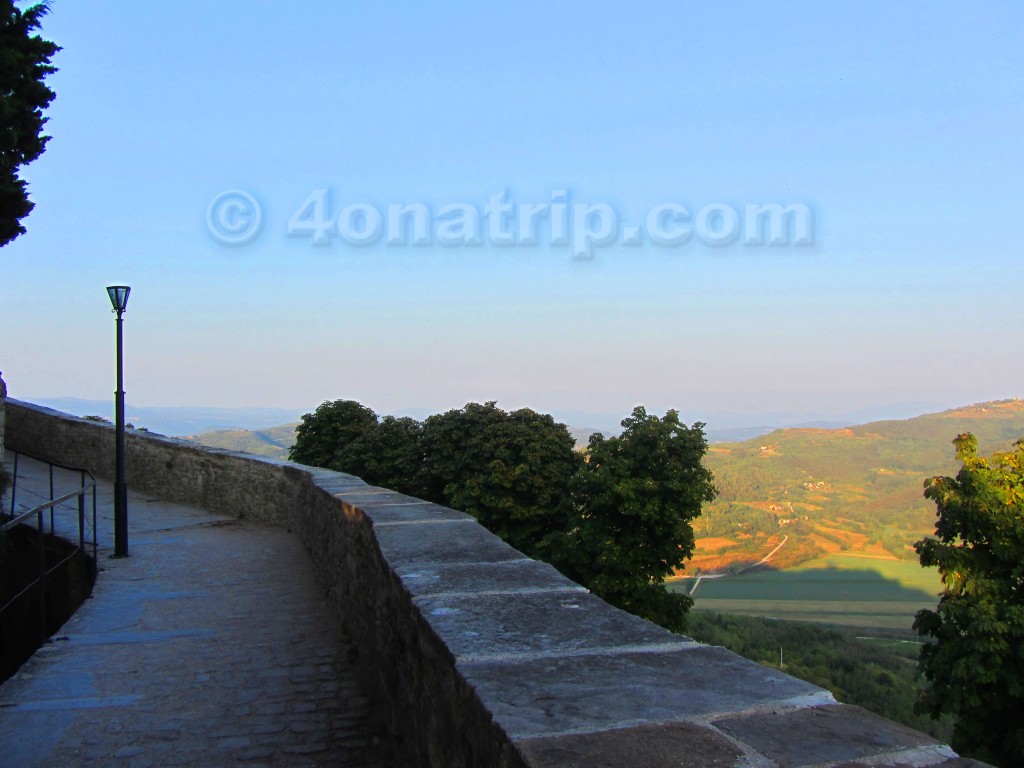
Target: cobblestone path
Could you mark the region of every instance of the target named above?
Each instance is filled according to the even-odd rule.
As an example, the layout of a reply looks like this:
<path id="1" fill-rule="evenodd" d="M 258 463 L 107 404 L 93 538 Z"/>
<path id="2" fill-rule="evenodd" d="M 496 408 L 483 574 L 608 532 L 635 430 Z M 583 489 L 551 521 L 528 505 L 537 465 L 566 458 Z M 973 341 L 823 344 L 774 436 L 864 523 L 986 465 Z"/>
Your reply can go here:
<path id="1" fill-rule="evenodd" d="M 297 538 L 285 531 L 254 525 L 131 493 L 129 504 L 131 558 L 115 560 L 101 544 L 99 578 L 93 595 L 41 650 L 0 688 L 0 766 L 14 768 L 37 766 L 114 766 L 134 768 L 153 766 L 385 766 L 382 743 L 371 733 L 368 702 L 355 680 L 356 649 L 346 640 Z M 100 490 L 101 517 L 109 517 L 110 487 Z"/>

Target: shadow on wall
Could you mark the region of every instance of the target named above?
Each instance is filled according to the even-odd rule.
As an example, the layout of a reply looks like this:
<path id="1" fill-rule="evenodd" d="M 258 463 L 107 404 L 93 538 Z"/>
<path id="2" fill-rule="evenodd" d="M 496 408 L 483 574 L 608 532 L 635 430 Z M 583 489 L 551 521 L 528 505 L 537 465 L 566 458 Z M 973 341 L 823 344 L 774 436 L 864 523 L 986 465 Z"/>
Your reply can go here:
<path id="1" fill-rule="evenodd" d="M 0 616 L 0 683 L 7 679 L 74 614 L 92 591 L 94 570 L 91 558 L 72 544 L 56 536 L 45 534 L 44 549 L 47 572 L 45 583 L 45 613 L 42 612 L 39 592 L 35 587 L 20 593 L 37 578 L 39 565 L 39 534 L 34 527 L 20 525 L 0 536 L 0 606 L 7 606 Z"/>

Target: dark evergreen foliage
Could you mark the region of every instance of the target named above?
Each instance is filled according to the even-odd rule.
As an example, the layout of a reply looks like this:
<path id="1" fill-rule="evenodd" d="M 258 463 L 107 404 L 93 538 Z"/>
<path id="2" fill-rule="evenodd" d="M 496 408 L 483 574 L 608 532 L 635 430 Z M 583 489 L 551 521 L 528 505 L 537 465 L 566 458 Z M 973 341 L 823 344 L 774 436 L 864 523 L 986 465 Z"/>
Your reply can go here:
<path id="1" fill-rule="evenodd" d="M 44 150 L 49 137 L 41 134 L 47 119 L 42 113 L 56 96 L 45 84 L 45 77 L 57 70 L 49 63 L 60 47 L 31 33 L 39 28 L 43 17 L 49 10 L 49 3 L 41 3 L 20 11 L 11 0 L 0 0 L 0 246 L 5 245 L 26 231 L 21 222 L 35 206 L 28 198 L 26 182 L 18 176 L 20 167 L 38 158 Z"/>

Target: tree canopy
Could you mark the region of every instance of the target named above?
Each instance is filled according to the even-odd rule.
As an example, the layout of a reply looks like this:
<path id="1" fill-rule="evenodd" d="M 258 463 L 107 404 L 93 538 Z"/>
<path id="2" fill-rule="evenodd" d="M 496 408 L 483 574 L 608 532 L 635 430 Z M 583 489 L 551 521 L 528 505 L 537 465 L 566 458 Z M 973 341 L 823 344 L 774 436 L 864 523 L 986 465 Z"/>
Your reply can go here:
<path id="1" fill-rule="evenodd" d="M 936 477 L 927 481 L 925 495 L 937 505 L 936 536 L 916 543 L 921 565 L 938 567 L 944 586 L 936 611 L 920 610 L 914 624 L 918 633 L 935 641 L 922 646 L 920 666 L 929 684 L 919 703 L 919 709 L 935 717 L 950 711 L 956 718 L 952 745 L 961 752 L 1005 767 L 1024 764 L 1024 725 L 1019 716 L 1024 710 L 1024 441 L 1017 441 L 1014 451 L 996 453 L 989 458 L 977 457 L 977 441 L 972 434 L 962 434 L 954 442 L 962 467 L 956 478 Z"/>
<path id="2" fill-rule="evenodd" d="M 296 431 L 296 441 L 289 453 L 289 458 L 294 461 L 313 466 L 327 467 L 341 471 L 355 473 L 357 468 L 351 461 L 352 446 L 367 432 L 377 426 L 377 415 L 370 409 L 352 400 L 338 400 L 322 403 L 313 414 L 304 414 Z"/>
<path id="3" fill-rule="evenodd" d="M 664 590 L 664 583 L 692 554 L 695 544 L 692 521 L 700 515 L 702 503 L 715 498 L 712 474 L 700 463 L 708 447 L 701 423 L 690 428 L 680 422 L 677 411 L 669 410 L 663 418 L 648 414 L 639 406 L 622 423 L 624 430 L 619 437 L 591 436 L 585 464 L 573 480 L 573 497 L 577 515 L 575 526 L 567 533 L 555 564 L 603 598 L 624 609 L 680 632 L 685 626 L 685 615 L 693 601 L 688 596 Z"/>
<path id="4" fill-rule="evenodd" d="M 49 137 L 41 134 L 47 119 L 42 113 L 56 96 L 45 84 L 45 77 L 57 70 L 49 63 L 60 47 L 31 33 L 40 27 L 42 18 L 49 10 L 48 2 L 41 3 L 20 11 L 11 0 L 0 0 L 0 127 L 0 246 L 5 245 L 26 231 L 21 222 L 35 206 L 28 198 L 26 182 L 18 176 L 20 167 L 35 160 L 42 154 Z"/>
<path id="5" fill-rule="evenodd" d="M 639 407 L 622 424 L 624 431 L 619 437 L 593 436 L 586 454 L 577 452 L 569 430 L 550 416 L 527 409 L 505 412 L 493 402 L 475 403 L 427 418 L 424 422 L 378 415 L 353 400 L 337 400 L 303 417 L 290 456 L 293 460 L 359 475 L 362 479 L 467 512 L 519 550 L 549 562 L 611 603 L 675 630 L 682 630 L 691 598 L 666 591 L 663 582 L 691 556 L 695 544 L 691 521 L 700 514 L 701 504 L 715 496 L 711 473 L 700 464 L 707 448 L 702 424 L 686 427 L 672 410 L 660 419 Z"/>
<path id="6" fill-rule="evenodd" d="M 571 516 L 570 481 L 582 462 L 574 447 L 574 440 L 564 425 L 556 423 L 552 417 L 525 408 L 506 413 L 493 402 L 483 404 L 471 403 L 460 409 L 429 417 L 424 421 L 422 450 L 428 493 L 432 499 L 474 515 L 481 523 L 520 550 L 535 557 L 542 557 L 547 544 L 546 537 L 567 527 Z"/>

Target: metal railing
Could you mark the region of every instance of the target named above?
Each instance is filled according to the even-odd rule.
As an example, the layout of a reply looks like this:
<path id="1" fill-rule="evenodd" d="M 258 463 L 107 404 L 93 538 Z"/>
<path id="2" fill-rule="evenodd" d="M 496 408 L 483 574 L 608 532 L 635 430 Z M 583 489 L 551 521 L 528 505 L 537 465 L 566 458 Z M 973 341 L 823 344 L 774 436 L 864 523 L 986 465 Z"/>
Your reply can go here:
<path id="1" fill-rule="evenodd" d="M 87 554 L 87 545 L 91 544 L 92 551 L 90 580 L 94 583 L 97 569 L 97 493 L 95 477 L 88 470 L 66 466 L 44 460 L 16 451 L 8 450 L 13 456 L 13 468 L 10 492 L 10 514 L 5 516 L 0 531 L 5 533 L 21 525 L 30 525 L 34 517 L 38 537 L 38 557 L 35 579 L 26 585 L 0 608 L 0 617 L 19 600 L 35 589 L 38 596 L 40 644 L 44 644 L 49 635 L 47 624 L 46 599 L 46 579 L 79 553 Z M 23 457 L 48 466 L 49 497 L 26 511 L 15 514 L 17 509 L 19 459 Z M 45 512 L 49 510 L 49 536 L 58 536 L 67 541 L 68 530 L 57 531 L 55 512 L 71 510 L 60 505 L 77 498 L 77 521 L 78 545 L 57 562 L 48 565 L 46 538 L 47 534 Z M 55 468 L 78 474 L 79 487 L 61 495 L 55 495 Z M 86 534 L 87 523 L 86 502 L 90 494 L 92 503 L 91 518 L 91 541 L 87 541 Z M 31 493 L 38 497 L 43 497 L 38 493 Z"/>

